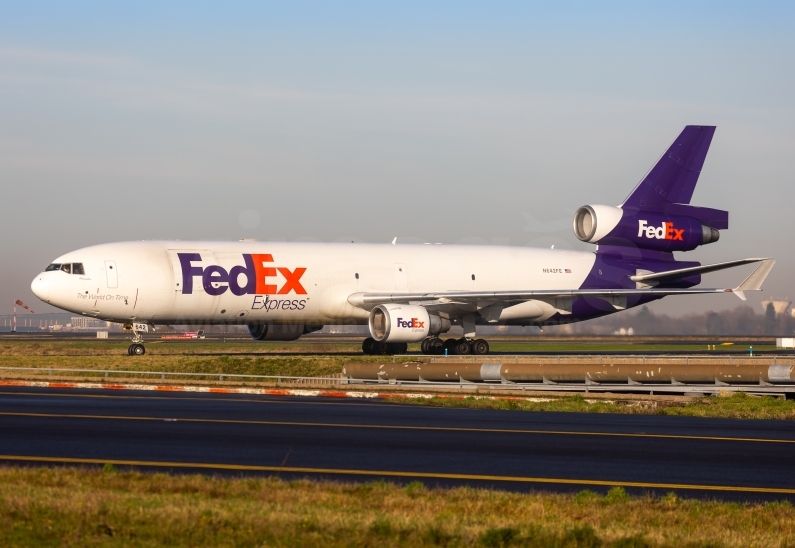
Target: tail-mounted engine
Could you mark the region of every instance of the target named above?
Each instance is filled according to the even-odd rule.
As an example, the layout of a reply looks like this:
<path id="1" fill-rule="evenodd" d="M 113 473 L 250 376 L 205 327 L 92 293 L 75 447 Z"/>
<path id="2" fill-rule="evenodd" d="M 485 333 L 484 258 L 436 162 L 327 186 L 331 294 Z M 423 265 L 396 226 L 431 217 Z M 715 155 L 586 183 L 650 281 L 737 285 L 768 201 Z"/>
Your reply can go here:
<path id="1" fill-rule="evenodd" d="M 625 210 L 621 208 L 603 205 L 583 206 L 576 211 L 573 222 L 574 234 L 582 241 L 589 243 L 618 246 L 628 246 L 669 252 L 692 250 L 699 246 L 718 241 L 720 234 L 718 229 L 713 227 L 724 228 L 728 227 L 728 217 L 715 222 L 711 226 L 702 222 L 705 215 L 716 217 L 713 213 L 726 214 L 720 211 L 671 203 L 685 213 L 694 212 L 695 216 L 683 215 L 673 215 L 668 212 L 654 212 L 638 210 Z"/>
<path id="2" fill-rule="evenodd" d="M 379 342 L 419 342 L 431 335 L 436 335 L 448 331 L 451 326 L 450 320 L 430 313 L 422 306 L 395 304 L 381 304 L 372 309 L 369 319 L 369 327 L 372 338 Z"/>

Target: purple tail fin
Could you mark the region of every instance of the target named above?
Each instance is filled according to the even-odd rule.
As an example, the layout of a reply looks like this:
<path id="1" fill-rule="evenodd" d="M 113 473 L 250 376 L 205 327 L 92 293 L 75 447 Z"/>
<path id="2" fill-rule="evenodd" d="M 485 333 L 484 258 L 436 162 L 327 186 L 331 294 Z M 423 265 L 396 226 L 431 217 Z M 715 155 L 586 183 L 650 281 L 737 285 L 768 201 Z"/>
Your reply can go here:
<path id="1" fill-rule="evenodd" d="M 621 206 L 626 210 L 633 209 L 648 211 L 665 211 L 670 204 L 689 204 L 715 131 L 715 126 L 686 126 L 680 134 L 646 176 L 637 186 Z"/>

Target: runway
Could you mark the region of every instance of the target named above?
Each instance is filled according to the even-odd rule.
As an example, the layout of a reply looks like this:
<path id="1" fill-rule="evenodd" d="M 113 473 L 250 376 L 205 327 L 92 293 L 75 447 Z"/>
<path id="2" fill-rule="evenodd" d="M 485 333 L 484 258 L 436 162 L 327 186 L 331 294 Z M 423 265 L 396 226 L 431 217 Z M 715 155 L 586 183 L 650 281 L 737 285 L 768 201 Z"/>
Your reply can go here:
<path id="1" fill-rule="evenodd" d="M 0 391 L 0 461 L 29 465 L 75 464 L 128 466 L 144 470 L 254 475 L 277 474 L 286 478 L 305 477 L 352 481 L 384 480 L 405 483 L 419 479 L 429 485 L 466 485 L 516 490 L 578 491 L 586 488 L 602 492 L 617 484 L 634 493 L 678 491 L 679 495 L 737 500 L 795 499 L 795 476 L 791 473 L 795 452 L 795 423 L 784 421 L 707 419 L 663 416 L 502 411 L 424 407 L 375 401 L 220 394 L 168 394 L 22 388 L 5 388 Z"/>

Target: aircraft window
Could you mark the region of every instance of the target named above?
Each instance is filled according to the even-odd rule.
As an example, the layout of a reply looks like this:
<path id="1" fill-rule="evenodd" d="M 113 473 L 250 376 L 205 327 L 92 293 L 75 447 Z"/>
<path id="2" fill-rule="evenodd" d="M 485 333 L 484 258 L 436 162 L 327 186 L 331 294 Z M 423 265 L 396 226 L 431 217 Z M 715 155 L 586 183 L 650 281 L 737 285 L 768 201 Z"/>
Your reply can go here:
<path id="1" fill-rule="evenodd" d="M 71 274 L 71 264 L 67 263 L 61 265 L 61 270 L 67 273 L 67 274 Z"/>
<path id="2" fill-rule="evenodd" d="M 61 264 L 59 264 L 53 263 L 55 264 L 51 264 L 44 270 L 47 271 L 55 271 L 60 270 L 61 266 Z"/>
<path id="3" fill-rule="evenodd" d="M 79 275 L 83 275 L 85 274 L 83 264 L 81 263 L 73 263 L 72 266 L 72 273 L 75 274 Z"/>

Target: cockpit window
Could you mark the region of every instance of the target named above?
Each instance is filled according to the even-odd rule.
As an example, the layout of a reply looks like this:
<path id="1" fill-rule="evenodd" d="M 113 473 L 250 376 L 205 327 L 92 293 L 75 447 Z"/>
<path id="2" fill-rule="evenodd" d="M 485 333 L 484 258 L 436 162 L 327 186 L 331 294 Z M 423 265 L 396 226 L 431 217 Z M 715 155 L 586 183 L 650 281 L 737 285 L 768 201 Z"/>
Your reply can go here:
<path id="1" fill-rule="evenodd" d="M 68 274 L 71 274 L 71 264 L 67 263 L 61 265 L 61 270 L 64 272 Z"/>
<path id="2" fill-rule="evenodd" d="M 54 264 L 50 264 L 45 270 L 46 271 L 56 271 L 61 269 L 61 264 L 55 263 Z"/>
<path id="3" fill-rule="evenodd" d="M 84 275 L 85 274 L 84 270 L 83 265 L 82 263 L 73 263 L 72 266 L 72 274 L 80 275 Z"/>

